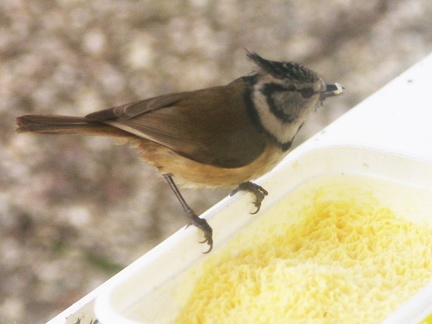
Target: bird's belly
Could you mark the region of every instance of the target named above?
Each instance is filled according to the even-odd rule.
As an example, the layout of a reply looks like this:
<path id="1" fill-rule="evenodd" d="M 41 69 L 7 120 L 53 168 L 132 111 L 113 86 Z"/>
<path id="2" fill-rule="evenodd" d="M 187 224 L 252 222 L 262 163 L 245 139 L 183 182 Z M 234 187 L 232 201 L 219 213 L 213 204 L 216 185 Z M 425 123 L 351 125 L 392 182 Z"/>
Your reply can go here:
<path id="1" fill-rule="evenodd" d="M 248 165 L 236 168 L 223 168 L 207 164 L 203 164 L 180 155 L 170 149 L 150 141 L 141 140 L 137 143 L 140 147 L 143 158 L 150 164 L 157 168 L 162 174 L 171 174 L 178 185 L 185 187 L 193 188 L 202 187 L 234 187 L 241 183 L 257 178 L 270 170 L 277 164 L 278 164 L 287 153 L 275 146 L 269 145 L 260 157 Z"/>

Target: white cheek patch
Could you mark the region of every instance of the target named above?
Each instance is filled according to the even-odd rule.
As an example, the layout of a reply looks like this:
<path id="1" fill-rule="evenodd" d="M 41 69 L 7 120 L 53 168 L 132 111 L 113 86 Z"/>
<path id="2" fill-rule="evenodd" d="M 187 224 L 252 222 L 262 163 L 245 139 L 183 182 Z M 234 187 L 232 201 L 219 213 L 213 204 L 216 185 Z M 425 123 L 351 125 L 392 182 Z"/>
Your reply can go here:
<path id="1" fill-rule="evenodd" d="M 261 124 L 265 130 L 273 136 L 279 143 L 284 144 L 291 142 L 297 133 L 299 128 L 304 122 L 304 118 L 300 118 L 294 119 L 291 123 L 284 122 L 272 113 L 268 103 L 266 97 L 259 89 L 255 88 L 253 92 L 253 98 L 252 98 L 254 105 L 259 117 Z"/>

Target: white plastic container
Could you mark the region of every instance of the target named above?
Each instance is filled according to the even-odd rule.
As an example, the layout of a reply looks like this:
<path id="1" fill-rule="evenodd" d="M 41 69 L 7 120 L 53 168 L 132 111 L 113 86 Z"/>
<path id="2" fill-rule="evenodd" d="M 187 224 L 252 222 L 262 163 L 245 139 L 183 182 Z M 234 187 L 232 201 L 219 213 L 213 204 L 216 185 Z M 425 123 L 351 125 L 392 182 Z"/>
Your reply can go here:
<path id="1" fill-rule="evenodd" d="M 204 214 L 214 230 L 215 251 L 239 230 L 259 218 L 265 218 L 267 210 L 279 202 L 293 190 L 309 180 L 316 178 L 343 175 L 353 175 L 376 178 L 387 184 L 383 190 L 377 187 L 375 193 L 385 205 L 401 212 L 413 215 L 427 215 L 430 210 L 431 219 L 422 219 L 432 226 L 432 164 L 427 162 L 385 152 L 352 146 L 330 146 L 305 152 L 293 158 L 289 159 L 261 183 L 270 193 L 258 215 L 249 215 L 247 206 L 251 198 L 248 194 L 238 199 L 226 199 Z M 170 323 L 177 313 L 180 300 L 189 298 L 183 288 L 184 295 L 180 298 L 177 287 L 187 278 L 187 271 L 196 262 L 204 260 L 208 257 L 199 253 L 206 248 L 196 243 L 201 238 L 197 230 L 191 228 L 178 232 L 139 260 L 97 298 L 95 311 L 98 319 L 104 324 L 125 323 Z M 421 293 L 414 303 L 416 308 L 409 307 L 398 315 L 398 319 L 412 319 L 416 316 L 422 318 L 432 312 L 432 286 Z"/>

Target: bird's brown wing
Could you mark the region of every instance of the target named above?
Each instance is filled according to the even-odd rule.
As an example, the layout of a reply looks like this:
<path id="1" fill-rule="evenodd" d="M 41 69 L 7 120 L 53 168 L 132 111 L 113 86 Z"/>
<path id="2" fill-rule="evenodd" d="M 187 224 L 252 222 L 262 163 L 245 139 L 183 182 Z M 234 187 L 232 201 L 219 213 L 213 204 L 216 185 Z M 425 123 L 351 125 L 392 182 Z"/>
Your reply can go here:
<path id="1" fill-rule="evenodd" d="M 241 167 L 249 164 L 259 157 L 265 149 L 266 139 L 253 123 L 247 112 L 244 100 L 242 84 L 232 84 L 227 87 L 217 87 L 191 92 L 187 92 L 162 96 L 100 111 L 86 116 L 86 120 L 103 122 L 133 134 L 139 137 L 147 139 L 169 148 L 180 154 L 198 162 L 226 168 L 232 168 Z M 234 82 L 242 82 L 240 79 Z"/>

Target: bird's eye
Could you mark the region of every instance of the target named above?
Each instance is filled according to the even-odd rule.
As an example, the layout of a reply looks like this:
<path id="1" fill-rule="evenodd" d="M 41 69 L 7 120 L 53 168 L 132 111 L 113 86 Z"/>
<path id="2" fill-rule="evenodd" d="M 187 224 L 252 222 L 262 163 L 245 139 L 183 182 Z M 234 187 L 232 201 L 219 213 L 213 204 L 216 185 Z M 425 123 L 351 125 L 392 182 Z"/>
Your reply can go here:
<path id="1" fill-rule="evenodd" d="M 311 88 L 307 88 L 299 90 L 303 98 L 309 98 L 316 92 Z"/>

